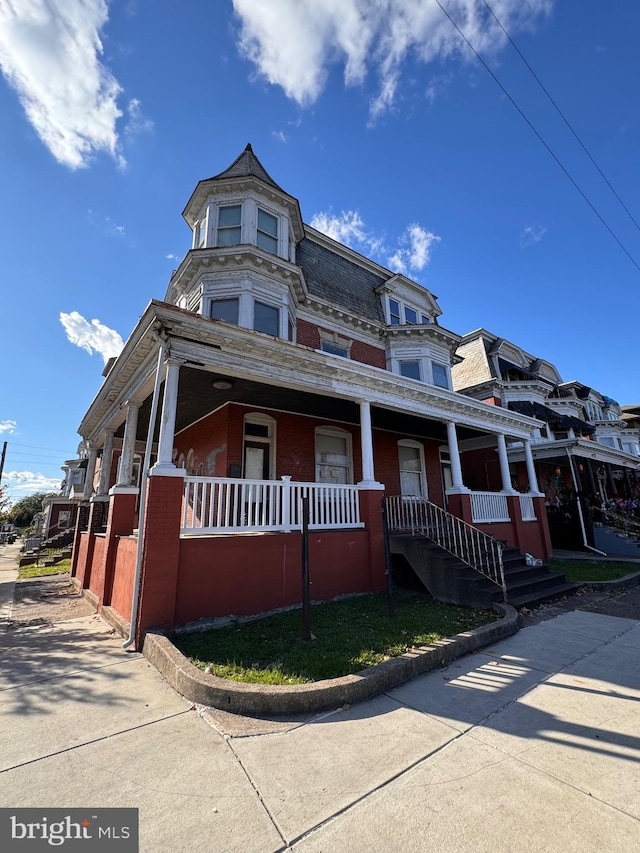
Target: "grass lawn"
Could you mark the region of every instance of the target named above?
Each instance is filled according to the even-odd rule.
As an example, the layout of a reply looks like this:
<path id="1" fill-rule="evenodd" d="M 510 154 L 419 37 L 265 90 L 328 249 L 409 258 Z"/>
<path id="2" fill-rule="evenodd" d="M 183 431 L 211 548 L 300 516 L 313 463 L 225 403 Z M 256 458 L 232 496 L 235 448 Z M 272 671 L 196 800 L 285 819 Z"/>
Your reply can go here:
<path id="1" fill-rule="evenodd" d="M 19 579 L 24 579 L 64 573 L 70 571 L 71 559 L 66 559 L 53 566 L 31 565 L 24 566 L 19 568 Z"/>
<path id="2" fill-rule="evenodd" d="M 317 639 L 304 643 L 301 639 L 301 610 L 295 610 L 236 626 L 173 637 L 175 646 L 199 668 L 211 667 L 214 675 L 238 681 L 271 684 L 297 684 L 348 675 L 402 654 L 413 647 L 422 646 L 498 619 L 494 612 L 437 603 L 423 594 L 402 591 L 396 594 L 396 617 L 388 619 L 386 595 L 370 595 L 313 605 L 311 609 L 311 630 Z"/>
<path id="3" fill-rule="evenodd" d="M 584 582 L 613 580 L 635 572 L 640 571 L 640 562 L 621 562 L 589 560 L 571 560 L 553 559 L 548 562 L 548 567 L 552 570 L 564 574 L 569 581 L 580 583 Z"/>

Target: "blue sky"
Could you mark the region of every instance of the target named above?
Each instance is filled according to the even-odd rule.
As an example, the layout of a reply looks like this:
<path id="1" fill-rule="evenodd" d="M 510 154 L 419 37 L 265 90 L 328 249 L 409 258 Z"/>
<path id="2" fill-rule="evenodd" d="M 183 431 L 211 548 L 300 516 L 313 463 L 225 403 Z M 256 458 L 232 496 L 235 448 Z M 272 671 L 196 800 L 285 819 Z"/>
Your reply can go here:
<path id="1" fill-rule="evenodd" d="M 63 461 L 76 455 L 79 422 L 101 384 L 104 361 L 127 338 L 150 298 L 163 299 L 171 271 L 190 246 L 190 233 L 180 214 L 197 182 L 226 168 L 249 142 L 273 178 L 300 201 L 304 219 L 396 271 L 403 271 L 438 295 L 444 326 L 461 334 L 481 326 L 556 364 L 564 380 L 578 379 L 625 404 L 639 403 L 638 363 L 640 229 L 621 206 L 495 22 L 483 0 L 439 0 L 606 223 L 606 228 L 433 0 L 215 0 L 111 0 L 5 0 L 0 7 L 0 217 L 3 238 L 2 373 L 0 381 L 0 440 L 9 441 L 4 476 L 14 498 L 59 485 Z M 488 0 L 492 9 L 638 223 L 640 116 L 638 105 L 640 5 L 623 0 Z"/>

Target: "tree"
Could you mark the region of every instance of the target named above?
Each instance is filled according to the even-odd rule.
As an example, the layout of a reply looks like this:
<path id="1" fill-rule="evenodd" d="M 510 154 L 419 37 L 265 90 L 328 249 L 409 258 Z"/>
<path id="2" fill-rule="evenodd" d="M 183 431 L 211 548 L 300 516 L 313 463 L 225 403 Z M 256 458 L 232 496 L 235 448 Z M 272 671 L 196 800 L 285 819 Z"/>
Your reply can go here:
<path id="1" fill-rule="evenodd" d="M 8 494 L 8 486 L 4 486 L 0 487 L 0 521 L 5 521 L 9 511 L 12 503 L 11 499 Z"/>
<path id="2" fill-rule="evenodd" d="M 42 512 L 43 501 L 46 497 L 55 496 L 56 493 L 48 492 L 37 492 L 22 499 L 15 504 L 7 514 L 8 520 L 14 523 L 17 527 L 24 528 L 31 525 L 34 517 L 37 513 Z"/>

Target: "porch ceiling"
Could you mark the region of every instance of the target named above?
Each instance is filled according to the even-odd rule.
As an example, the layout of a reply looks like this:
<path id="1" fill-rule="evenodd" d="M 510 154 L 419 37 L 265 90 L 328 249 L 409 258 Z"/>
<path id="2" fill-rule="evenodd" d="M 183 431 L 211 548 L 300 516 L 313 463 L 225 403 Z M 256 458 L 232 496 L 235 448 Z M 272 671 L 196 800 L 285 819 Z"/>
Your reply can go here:
<path id="1" fill-rule="evenodd" d="M 244 379 L 227 377 L 205 370 L 183 365 L 180 370 L 178 400 L 175 431 L 179 432 L 228 403 L 237 403 L 256 408 L 295 413 L 359 426 L 360 418 L 359 405 L 355 402 L 339 398 L 299 391 Z M 372 424 L 374 428 L 402 434 L 447 442 L 446 426 L 441 422 L 372 405 Z M 151 407 L 151 395 L 140 405 L 137 428 L 137 440 L 146 441 Z M 468 427 L 458 426 L 459 442 L 486 434 Z M 228 379 L 233 382 L 232 389 L 218 390 L 212 386 L 215 379 Z M 124 435 L 124 423 L 116 433 L 117 438 Z M 159 425 L 160 405 L 156 421 L 156 431 Z"/>

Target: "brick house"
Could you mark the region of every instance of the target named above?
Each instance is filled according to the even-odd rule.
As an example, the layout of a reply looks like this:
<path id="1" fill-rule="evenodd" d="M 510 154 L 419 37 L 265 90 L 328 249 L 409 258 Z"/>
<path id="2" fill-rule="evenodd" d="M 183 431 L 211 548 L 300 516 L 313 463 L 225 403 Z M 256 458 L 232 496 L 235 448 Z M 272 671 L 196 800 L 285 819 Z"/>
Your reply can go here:
<path id="1" fill-rule="evenodd" d="M 554 365 L 529 353 L 521 347 L 484 329 L 478 329 L 461 337 L 457 350 L 458 360 L 452 367 L 453 387 L 468 396 L 539 419 L 542 427 L 534 431 L 531 450 L 535 463 L 537 481 L 544 494 L 553 547 L 575 549 L 592 548 L 609 553 L 638 554 L 638 550 L 603 528 L 600 506 L 612 499 L 633 497 L 638 491 L 640 467 L 640 450 L 632 416 L 609 397 L 577 381 L 565 382 Z M 499 481 L 495 454 L 485 448 L 467 456 L 465 472 L 471 488 L 494 488 Z M 528 488 L 524 449 L 518 441 L 511 441 L 507 449 L 512 481 L 516 488 Z"/>
<path id="2" fill-rule="evenodd" d="M 276 184 L 248 146 L 227 170 L 197 185 L 182 214 L 192 232 L 192 247 L 171 277 L 164 301 L 150 301 L 118 358 L 106 366 L 104 383 L 78 428 L 90 447 L 87 480 L 98 485 L 81 510 L 72 573 L 101 609 L 132 625 L 131 636 L 138 645 L 147 627 L 177 625 L 208 617 L 254 614 L 300 602 L 301 497 L 309 497 L 311 595 L 314 600 L 385 588 L 382 499 L 395 509 L 395 528 L 407 527 L 406 509 L 430 505 L 442 512 L 441 526 L 465 521 L 465 536 L 484 536 L 547 559 L 551 544 L 530 450 L 532 433 L 541 426 L 539 420 L 452 391 L 451 368 L 461 338 L 441 325 L 438 301 L 426 288 L 383 267 L 303 223 L 298 201 Z M 463 477 L 465 453 L 485 445 L 496 448 L 501 480 L 495 492 L 470 490 Z M 506 441 L 521 441 L 530 480 L 526 495 L 511 489 Z"/>

